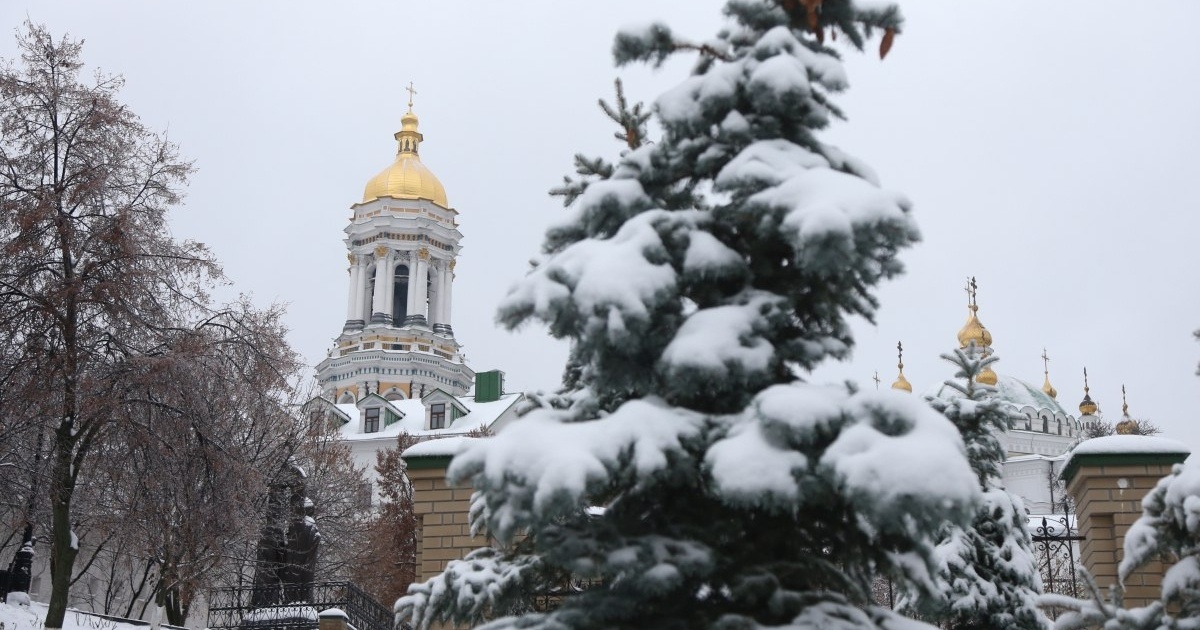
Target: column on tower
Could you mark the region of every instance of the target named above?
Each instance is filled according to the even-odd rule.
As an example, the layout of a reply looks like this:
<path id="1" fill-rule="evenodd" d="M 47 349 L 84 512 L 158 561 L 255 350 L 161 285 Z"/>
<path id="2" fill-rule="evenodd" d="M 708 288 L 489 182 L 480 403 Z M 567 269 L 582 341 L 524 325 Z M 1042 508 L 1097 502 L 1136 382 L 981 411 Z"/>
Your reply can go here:
<path id="1" fill-rule="evenodd" d="M 347 315 L 347 320 L 344 327 L 344 331 L 356 330 L 362 328 L 365 323 L 361 315 L 360 285 L 362 273 L 362 269 L 359 263 L 359 257 L 349 253 L 348 258 L 350 264 L 349 271 L 349 281 Z"/>
<path id="2" fill-rule="evenodd" d="M 408 325 L 414 323 L 414 318 L 417 313 L 416 306 L 416 282 L 417 276 L 418 258 L 413 251 L 406 252 L 409 262 L 409 279 L 407 287 L 406 306 L 406 317 L 403 324 Z"/>
<path id="3" fill-rule="evenodd" d="M 442 316 L 445 335 L 453 336 L 453 332 L 451 323 L 452 319 L 452 300 L 454 272 L 455 263 L 453 259 L 447 262 L 445 271 L 444 284 L 445 288 L 442 299 Z"/>
<path id="4" fill-rule="evenodd" d="M 396 259 L 397 253 L 391 250 L 387 257 L 387 267 L 388 271 L 385 289 L 384 304 L 385 309 L 384 312 L 387 316 L 387 324 L 393 324 L 393 320 L 395 280 Z"/>
<path id="5" fill-rule="evenodd" d="M 436 314 L 433 320 L 433 329 L 434 333 L 449 334 L 449 323 L 448 312 L 451 271 L 449 267 L 449 261 L 442 261 L 439 265 L 435 281 L 436 292 L 435 296 Z"/>
<path id="6" fill-rule="evenodd" d="M 427 292 L 429 261 L 428 249 L 422 248 L 413 257 L 413 270 L 411 274 L 409 293 L 411 300 L 409 314 L 405 322 L 406 324 L 426 326 L 428 321 L 426 316 L 428 296 Z"/>
<path id="7" fill-rule="evenodd" d="M 367 269 L 369 262 L 366 255 L 356 255 L 356 266 L 358 271 L 353 288 L 355 302 L 354 311 L 355 319 L 365 322 L 367 318 L 368 303 L 367 303 L 368 297 L 366 293 L 369 282 Z"/>
<path id="8" fill-rule="evenodd" d="M 441 314 L 440 301 L 442 293 L 441 281 L 443 268 L 442 261 L 435 259 L 430 259 L 430 282 L 429 284 L 431 292 L 428 302 L 428 307 L 429 311 L 428 316 L 429 324 L 436 330 L 437 325 L 441 322 Z"/>
<path id="9" fill-rule="evenodd" d="M 380 246 L 375 249 L 375 280 L 374 284 L 371 323 L 386 323 L 388 319 L 387 313 L 388 309 L 385 302 L 387 291 L 387 285 L 391 283 L 392 272 L 389 268 L 389 251 L 386 247 Z"/>
<path id="10" fill-rule="evenodd" d="M 358 257 L 358 262 L 360 270 L 357 291 L 356 311 L 361 319 L 365 322 L 369 319 L 371 312 L 371 304 L 373 296 L 369 294 L 370 278 L 370 268 L 371 262 L 366 255 L 359 254 Z"/>

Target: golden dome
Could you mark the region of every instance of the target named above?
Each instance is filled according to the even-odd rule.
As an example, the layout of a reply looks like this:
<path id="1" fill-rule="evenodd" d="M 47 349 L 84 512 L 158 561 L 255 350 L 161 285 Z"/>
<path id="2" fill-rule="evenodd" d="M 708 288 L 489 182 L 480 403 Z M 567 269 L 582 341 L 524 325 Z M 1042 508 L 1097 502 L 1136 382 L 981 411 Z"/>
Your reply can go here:
<path id="1" fill-rule="evenodd" d="M 972 303 L 969 307 L 970 311 L 968 319 L 966 323 L 958 333 L 957 338 L 962 348 L 967 348 L 973 341 L 978 348 L 982 349 L 991 346 L 992 342 L 992 335 L 982 324 L 979 320 L 977 314 L 978 306 Z"/>
<path id="2" fill-rule="evenodd" d="M 411 107 L 401 119 L 402 127 L 394 136 L 398 143 L 398 152 L 394 163 L 369 180 L 365 188 L 363 199 L 364 203 L 382 197 L 391 197 L 403 199 L 427 199 L 443 207 L 449 208 L 445 189 L 435 175 L 419 160 L 419 145 L 423 138 L 418 129 L 418 117 L 412 112 Z"/>

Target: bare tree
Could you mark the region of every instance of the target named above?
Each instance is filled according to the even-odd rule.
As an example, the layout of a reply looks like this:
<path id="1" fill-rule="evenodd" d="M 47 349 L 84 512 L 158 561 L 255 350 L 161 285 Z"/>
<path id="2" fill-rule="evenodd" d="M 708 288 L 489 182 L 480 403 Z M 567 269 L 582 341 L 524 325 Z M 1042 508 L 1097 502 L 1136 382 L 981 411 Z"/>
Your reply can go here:
<path id="1" fill-rule="evenodd" d="M 371 508 L 369 487 L 364 467 L 355 465 L 349 445 L 342 439 L 338 429 L 325 414 L 317 412 L 307 415 L 307 435 L 297 453 L 297 458 L 308 474 L 307 486 L 309 498 L 314 502 L 316 523 L 321 533 L 322 545 L 318 560 L 318 574 L 328 579 L 348 576 L 372 554 L 373 550 L 362 543 L 369 529 Z"/>
<path id="2" fill-rule="evenodd" d="M 416 546 L 417 518 L 413 508 L 413 490 L 400 454 L 418 441 L 406 432 L 401 432 L 394 447 L 376 452 L 380 505 L 370 524 L 369 532 L 365 541 L 373 551 L 351 576 L 356 582 L 379 601 L 389 605 L 407 592 L 408 585 L 416 579 Z"/>
<path id="3" fill-rule="evenodd" d="M 1099 419 L 1085 424 L 1082 433 L 1083 440 L 1118 434 L 1151 436 L 1161 433 L 1161 428 L 1149 420 L 1135 419 L 1126 417 L 1115 425 L 1105 420 Z"/>
<path id="4" fill-rule="evenodd" d="M 81 43 L 66 37 L 57 40 L 42 26 L 27 23 L 17 37 L 20 59 L 0 61 L 0 347 L 0 463 L 20 464 L 15 500 L 1 506 L 7 519 L 34 522 L 40 509 L 48 513 L 52 591 L 45 628 L 61 628 L 71 583 L 118 547 L 142 557 L 126 563 L 135 577 L 140 572 L 171 620 L 181 624 L 195 592 L 225 554 L 221 547 L 253 528 L 258 491 L 275 462 L 298 449 L 303 432 L 289 414 L 298 362 L 284 340 L 278 311 L 256 312 L 244 303 L 222 310 L 211 307 L 207 292 L 223 276 L 203 245 L 175 240 L 167 229 L 167 210 L 176 203 L 192 167 L 165 136 L 148 129 L 116 98 L 123 79 L 98 73 L 88 81 L 82 76 Z M 81 534 L 92 541 L 77 573 Z M 38 496 L 50 499 L 39 508 Z"/>

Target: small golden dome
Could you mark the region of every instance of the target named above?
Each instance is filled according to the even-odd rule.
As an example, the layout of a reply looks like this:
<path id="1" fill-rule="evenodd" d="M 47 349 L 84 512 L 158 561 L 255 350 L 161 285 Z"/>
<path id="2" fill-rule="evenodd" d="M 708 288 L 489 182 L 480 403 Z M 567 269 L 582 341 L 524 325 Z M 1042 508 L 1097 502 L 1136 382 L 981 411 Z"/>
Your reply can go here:
<path id="1" fill-rule="evenodd" d="M 1056 399 L 1057 395 L 1057 391 L 1051 384 L 1048 378 L 1048 374 L 1047 373 L 1042 389 L 1043 392 L 1052 398 Z"/>
<path id="2" fill-rule="evenodd" d="M 1098 406 L 1090 397 L 1090 390 L 1088 386 L 1088 380 L 1086 368 L 1084 368 L 1085 394 L 1083 399 L 1080 403 L 1078 408 L 1082 415 L 1094 415 L 1098 410 Z"/>
<path id="3" fill-rule="evenodd" d="M 410 109 L 401 117 L 402 127 L 402 131 L 406 131 L 417 132 L 419 120 L 416 114 Z"/>
<path id="4" fill-rule="evenodd" d="M 363 203 L 383 197 L 391 197 L 403 199 L 427 199 L 443 207 L 449 208 L 445 189 L 435 175 L 419 159 L 419 145 L 423 138 L 418 129 L 418 119 L 411 109 L 401 118 L 402 128 L 394 136 L 398 143 L 398 152 L 394 163 L 372 178 L 366 185 L 363 198 Z"/>
<path id="5" fill-rule="evenodd" d="M 1127 403 L 1125 386 L 1122 384 L 1122 420 L 1115 425 L 1114 429 L 1117 434 L 1126 435 L 1134 435 L 1139 433 L 1137 423 L 1129 414 L 1129 407 Z"/>
<path id="6" fill-rule="evenodd" d="M 972 342 L 981 350 L 988 348 L 992 345 L 992 335 L 979 320 L 977 315 L 978 307 L 976 299 L 977 289 L 975 278 L 971 276 L 968 280 L 967 286 L 969 315 L 966 323 L 958 333 L 957 338 L 962 349 L 968 348 Z"/>
<path id="7" fill-rule="evenodd" d="M 1048 364 L 1049 358 L 1046 349 L 1044 348 L 1041 356 L 1044 362 L 1044 372 L 1045 378 L 1042 391 L 1053 399 L 1056 399 L 1057 395 L 1057 391 L 1050 383 L 1048 375 Z"/>
<path id="8" fill-rule="evenodd" d="M 903 372 L 904 365 L 902 359 L 903 349 L 902 342 L 898 342 L 897 346 L 898 354 L 898 376 L 896 380 L 891 386 L 892 389 L 905 391 L 910 393 L 913 391 L 912 386 L 906 378 Z"/>
<path id="9" fill-rule="evenodd" d="M 985 385 L 995 386 L 998 381 L 998 376 L 992 369 L 990 366 L 985 366 L 976 377 L 976 382 Z"/>

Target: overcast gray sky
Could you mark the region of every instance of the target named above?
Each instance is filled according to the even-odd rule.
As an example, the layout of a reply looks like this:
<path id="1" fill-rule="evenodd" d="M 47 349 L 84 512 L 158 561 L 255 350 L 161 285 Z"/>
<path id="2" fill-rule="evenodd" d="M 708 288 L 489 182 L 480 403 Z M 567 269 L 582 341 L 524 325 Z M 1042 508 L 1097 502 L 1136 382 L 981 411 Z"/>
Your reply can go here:
<path id="1" fill-rule="evenodd" d="M 198 167 L 184 205 L 173 216 L 174 234 L 210 244 L 238 291 L 251 292 L 260 303 L 287 302 L 292 343 L 315 364 L 345 322 L 346 266 L 342 229 L 367 180 L 391 161 L 409 80 L 416 84 L 424 162 L 439 176 L 460 216 L 465 247 L 457 268 L 453 325 L 474 369 L 505 369 L 509 389 L 552 388 L 558 380 L 566 348 L 533 328 L 512 335 L 493 326 L 494 306 L 538 250 L 544 228 L 562 207 L 545 193 L 569 170 L 574 152 L 613 156 L 618 148 L 594 100 L 610 96 L 613 77 L 626 78 L 629 96 L 649 101 L 681 77 L 687 63 L 660 70 L 612 69 L 609 50 L 617 27 L 662 18 L 681 33 L 709 38 L 720 24 L 719 2 L 654 0 L 591 2 L 257 2 L 61 1 L 36 3 L 10 0 L 0 5 L 1 22 L 14 28 L 27 17 L 84 40 L 88 65 L 127 77 L 123 98 L 152 127 L 166 129 Z M 819 370 L 816 380 L 852 379 L 868 386 L 876 369 L 887 386 L 895 376 L 895 343 L 904 340 L 906 373 L 919 392 L 951 375 L 937 355 L 951 348 L 966 317 L 964 281 L 969 274 L 978 278 L 981 319 L 994 335 L 998 371 L 1041 384 L 1043 346 L 1049 351 L 1051 380 L 1072 413 L 1082 395 L 1081 369 L 1088 366 L 1093 395 L 1111 420 L 1120 415 L 1120 386 L 1127 385 L 1132 413 L 1161 425 L 1167 434 L 1200 448 L 1198 345 L 1190 335 L 1200 324 L 1196 271 L 1196 186 L 1200 179 L 1199 2 L 1176 0 L 1147 4 L 1048 2 L 902 2 L 908 23 L 888 58 L 847 53 L 852 88 L 839 101 L 850 118 L 824 137 L 874 166 L 885 185 L 911 196 L 926 241 L 907 254 L 908 274 L 883 288 L 877 326 L 859 325 L 854 360 Z M 12 38 L 0 36 L 0 56 L 14 55 Z"/>

